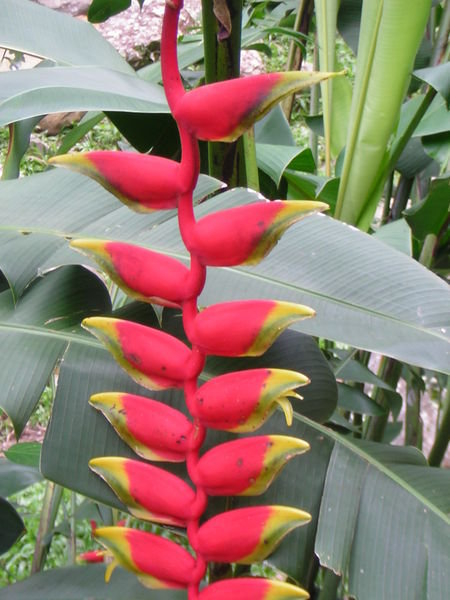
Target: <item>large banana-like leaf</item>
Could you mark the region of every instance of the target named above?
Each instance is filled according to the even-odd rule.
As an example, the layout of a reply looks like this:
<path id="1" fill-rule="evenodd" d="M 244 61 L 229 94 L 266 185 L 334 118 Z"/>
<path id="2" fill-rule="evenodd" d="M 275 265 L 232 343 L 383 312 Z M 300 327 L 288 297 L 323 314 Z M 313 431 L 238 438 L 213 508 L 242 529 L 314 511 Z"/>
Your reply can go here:
<path id="1" fill-rule="evenodd" d="M 77 266 L 55 270 L 31 284 L 28 292 L 15 303 L 12 292 L 7 290 L 0 294 L 0 345 L 3 349 L 1 359 L 0 375 L 1 381 L 0 406 L 12 420 L 17 437 L 21 433 L 44 389 L 57 362 L 62 356 L 73 335 L 82 345 L 90 345 L 91 339 L 84 334 L 75 334 L 73 330 L 80 322 L 83 317 L 95 313 L 99 314 L 109 310 L 110 302 L 108 292 L 100 280 L 91 273 Z"/>
<path id="2" fill-rule="evenodd" d="M 409 0 L 374 0 L 363 2 L 354 93 L 345 154 L 336 212 L 336 217 L 348 223 L 354 224 L 364 230 L 369 228 L 383 186 L 383 169 L 386 161 L 390 138 L 397 125 L 401 106 L 416 54 L 424 32 L 431 5 L 431 0 L 424 0 L 415 4 L 412 11 Z"/>
<path id="3" fill-rule="evenodd" d="M 298 325 L 301 331 L 385 354 L 413 364 L 446 372 L 450 371 L 449 336 L 450 313 L 450 291 L 444 282 L 410 258 L 401 254 L 372 237 L 325 216 L 316 216 L 305 219 L 291 228 L 264 262 L 253 268 L 211 269 L 201 302 L 204 306 L 218 301 L 257 297 L 282 299 L 309 305 L 316 310 L 317 316 Z M 168 212 L 158 212 L 144 216 L 132 213 L 119 205 L 114 198 L 95 183 L 76 174 L 59 171 L 54 171 L 16 181 L 0 181 L 0 239 L 23 231 L 51 236 L 60 240 L 77 236 L 132 241 L 166 254 L 187 260 L 187 253 L 180 239 L 175 214 Z M 87 262 L 59 241 L 59 248 L 49 256 L 43 247 L 42 262 L 35 253 L 29 278 L 56 265 Z M 259 199 L 256 194 L 241 189 L 221 194 L 200 205 L 196 210 L 199 216 L 217 210 Z M 24 261 L 7 255 L 0 257 L 0 265 L 13 288 L 17 279 L 24 286 Z M 197 197 L 218 186 L 207 179 L 203 179 Z"/>

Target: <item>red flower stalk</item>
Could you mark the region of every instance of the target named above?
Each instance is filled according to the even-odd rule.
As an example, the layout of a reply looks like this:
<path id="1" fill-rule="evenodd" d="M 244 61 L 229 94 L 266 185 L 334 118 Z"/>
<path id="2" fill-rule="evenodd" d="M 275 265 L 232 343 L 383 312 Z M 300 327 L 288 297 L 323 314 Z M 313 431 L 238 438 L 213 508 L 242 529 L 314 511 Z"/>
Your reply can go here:
<path id="1" fill-rule="evenodd" d="M 219 581 L 199 590 L 208 561 L 251 563 L 265 559 L 289 532 L 311 520 L 309 514 L 295 508 L 280 506 L 256 506 L 224 512 L 200 524 L 209 496 L 256 496 L 263 493 L 290 459 L 310 448 L 306 442 L 291 437 L 270 435 L 242 438 L 224 443 L 199 456 L 207 428 L 243 433 L 254 431 L 266 421 L 278 406 L 282 408 L 289 426 L 294 412 L 288 398 L 301 398 L 295 390 L 310 381 L 304 374 L 278 369 L 255 369 L 218 376 L 199 387 L 197 382 L 207 355 L 236 356 L 260 356 L 284 329 L 296 321 L 315 315 L 311 308 L 286 302 L 259 300 L 220 303 L 198 311 L 197 300 L 204 286 L 207 266 L 231 266 L 256 263 L 265 258 L 288 227 L 311 212 L 326 210 L 324 203 L 307 201 L 261 202 L 221 211 L 196 221 L 191 197 L 199 174 L 198 140 L 234 140 L 286 95 L 333 75 L 324 73 L 274 73 L 208 85 L 188 92 L 184 90 L 177 63 L 177 24 L 183 0 L 166 0 L 161 47 L 162 76 L 168 103 L 178 125 L 182 149 L 181 162 L 133 153 L 91 152 L 84 155 L 55 157 L 51 164 L 66 166 L 92 177 L 132 209 L 141 212 L 158 209 L 178 208 L 179 229 L 191 259 L 190 269 L 173 259 L 131 244 L 98 240 L 75 240 L 71 246 L 93 258 L 126 293 L 139 300 L 182 309 L 184 327 L 190 346 L 157 329 L 118 319 L 96 317 L 83 320 L 83 326 L 95 334 L 132 378 L 149 389 L 182 388 L 192 421 L 177 410 L 149 398 L 115 391 L 93 395 L 89 403 L 102 412 L 124 441 L 143 459 L 154 461 L 184 462 L 194 487 L 160 467 L 140 461 L 116 457 L 93 458 L 89 464 L 136 517 L 186 528 L 193 555 L 172 541 L 139 530 L 120 527 L 95 528 L 94 535 L 115 558 L 106 571 L 108 580 L 116 563 L 134 572 L 148 587 L 187 589 L 189 600 L 284 600 L 309 597 L 304 590 L 286 583 L 254 578 Z M 100 560 L 104 553 L 86 553 L 85 560 Z"/>

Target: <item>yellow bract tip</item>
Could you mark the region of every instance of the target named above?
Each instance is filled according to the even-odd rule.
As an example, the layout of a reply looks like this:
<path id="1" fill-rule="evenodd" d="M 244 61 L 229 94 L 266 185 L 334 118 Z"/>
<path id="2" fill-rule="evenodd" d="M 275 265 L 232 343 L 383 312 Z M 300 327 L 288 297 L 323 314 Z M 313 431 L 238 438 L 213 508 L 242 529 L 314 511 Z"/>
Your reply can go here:
<path id="1" fill-rule="evenodd" d="M 281 397 L 276 400 L 276 402 L 282 409 L 284 413 L 287 425 L 291 427 L 293 420 L 293 409 L 291 404 L 287 398 L 285 397 Z"/>

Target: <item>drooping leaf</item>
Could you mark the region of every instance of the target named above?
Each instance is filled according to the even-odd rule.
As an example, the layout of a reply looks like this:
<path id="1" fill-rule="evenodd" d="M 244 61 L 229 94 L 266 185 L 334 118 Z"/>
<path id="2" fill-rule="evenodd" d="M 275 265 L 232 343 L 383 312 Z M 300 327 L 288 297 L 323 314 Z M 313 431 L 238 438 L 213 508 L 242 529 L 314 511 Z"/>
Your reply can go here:
<path id="1" fill-rule="evenodd" d="M 431 233 L 437 235 L 447 220 L 448 216 L 450 201 L 450 177 L 443 176 L 432 180 L 429 192 L 426 198 L 405 211 L 404 212 L 405 218 L 412 229 L 414 236 L 420 239 L 424 239 L 427 234 Z"/>
<path id="2" fill-rule="evenodd" d="M 8 550 L 25 531 L 25 526 L 21 518 L 13 506 L 8 502 L 4 498 L 0 497 L 0 555 Z"/>

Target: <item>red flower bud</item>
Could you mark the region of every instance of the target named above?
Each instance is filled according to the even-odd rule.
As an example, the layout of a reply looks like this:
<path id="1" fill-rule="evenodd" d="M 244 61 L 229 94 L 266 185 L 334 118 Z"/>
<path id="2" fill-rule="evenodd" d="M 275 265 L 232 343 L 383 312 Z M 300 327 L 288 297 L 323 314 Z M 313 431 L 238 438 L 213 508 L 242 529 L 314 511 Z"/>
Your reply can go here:
<path id="1" fill-rule="evenodd" d="M 269 253 L 289 226 L 315 211 L 325 211 L 329 206 L 321 202 L 307 201 L 273 201 L 271 202 L 259 202 L 214 213 L 203 218 L 196 223 L 191 239 L 188 240 L 190 252 L 195 253 L 202 264 L 210 266 L 231 266 L 243 264 L 257 264 Z"/>
<path id="2" fill-rule="evenodd" d="M 103 393 L 93 395 L 90 400 L 91 405 L 102 412 L 112 425 L 123 440 L 139 455 L 149 460 L 159 461 L 180 462 L 184 461 L 189 450 L 188 443 L 192 429 L 192 424 L 181 412 L 153 399 L 126 393 Z"/>
<path id="3" fill-rule="evenodd" d="M 292 409 L 288 397 L 300 397 L 293 391 L 298 387 L 309 383 L 309 379 L 305 376 L 293 371 L 277 369 L 256 369 L 246 371 L 234 372 L 213 378 L 199 388 L 196 395 L 196 415 L 206 427 L 235 432 L 246 432 L 253 431 L 260 427 L 274 411 L 279 404 L 284 411 L 288 425 L 292 424 Z"/>
<path id="4" fill-rule="evenodd" d="M 135 573 L 143 585 L 152 588 L 186 588 L 190 583 L 192 573 L 195 567 L 195 560 L 186 550 L 169 540 L 153 534 L 138 530 L 120 527 L 104 527 L 96 529 L 95 534 L 96 539 L 105 546 L 113 553 L 115 560 L 108 568 L 105 575 L 106 582 L 108 581 L 114 568 L 118 564 Z"/>
<path id="5" fill-rule="evenodd" d="M 173 109 L 175 121 L 198 139 L 210 141 L 234 141 L 257 120 L 261 118 L 282 99 L 286 96 L 338 74 L 336 73 L 315 73 L 294 71 L 290 72 L 262 74 L 210 84 L 195 89 L 182 96 Z"/>
<path id="6" fill-rule="evenodd" d="M 83 553 L 77 556 L 77 562 L 95 563 L 99 563 L 104 562 L 105 558 L 106 550 L 92 550 Z"/>
<path id="7" fill-rule="evenodd" d="M 138 518 L 183 527 L 187 525 L 187 521 L 194 516 L 193 512 L 196 495 L 192 488 L 178 477 L 158 467 L 134 460 L 117 457 L 102 457 L 93 459 L 89 463 L 90 468 L 104 479 L 124 504 L 128 506 L 131 513 Z"/>
<path id="8" fill-rule="evenodd" d="M 202 367 L 197 363 L 194 355 L 188 347 L 177 339 L 159 330 L 154 329 L 132 322 L 124 320 L 100 317 L 94 317 L 83 320 L 82 325 L 97 337 L 112 354 L 117 362 L 141 385 L 153 390 L 182 387 L 185 381 L 195 376 Z"/>
<path id="9" fill-rule="evenodd" d="M 295 528 L 305 524 L 311 520 L 311 516 L 307 513 L 295 508 L 280 506 L 258 506 L 254 507 L 237 509 L 220 514 L 205 522 L 198 531 L 197 548 L 205 560 L 219 562 L 249 564 L 256 561 L 262 561 L 270 555 L 283 538 L 287 534 Z"/>
<path id="10" fill-rule="evenodd" d="M 198 482 L 209 496 L 225 496 L 232 495 L 255 496 L 263 493 L 269 486 L 277 475 L 291 458 L 308 450 L 309 444 L 297 438 L 276 435 L 242 438 L 221 444 L 208 451 L 200 460 L 197 467 Z"/>
<path id="11" fill-rule="evenodd" d="M 222 303 L 211 306 L 201 311 L 196 317 L 192 325 L 185 321 L 187 333 L 192 344 L 196 344 L 204 353 L 225 356 L 260 356 L 268 349 L 279 335 L 294 322 L 316 315 L 313 310 L 303 305 L 286 302 L 266 300 L 249 300 Z"/>
<path id="12" fill-rule="evenodd" d="M 141 301 L 159 304 L 170 307 L 179 307 L 184 300 L 193 294 L 188 285 L 190 270 L 178 261 L 166 256 L 141 247 L 129 244 L 91 239 L 81 239 L 72 241 L 70 245 L 95 260 L 99 265 L 128 295 Z"/>
<path id="13" fill-rule="evenodd" d="M 48 162 L 53 165 L 63 166 L 92 178 L 113 194 L 128 207 L 138 212 L 147 212 L 155 210 L 176 208 L 182 191 L 179 184 L 180 163 L 168 159 L 131 152 L 107 151 L 92 151 L 94 152 L 61 155 L 53 157 Z"/>
<path id="14" fill-rule="evenodd" d="M 208 586 L 201 591 L 198 600 L 284 600 L 305 599 L 309 598 L 309 593 L 298 587 L 285 582 L 280 581 L 248 577 L 250 578 L 240 578 L 218 581 Z"/>

